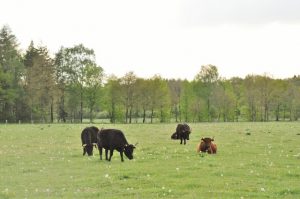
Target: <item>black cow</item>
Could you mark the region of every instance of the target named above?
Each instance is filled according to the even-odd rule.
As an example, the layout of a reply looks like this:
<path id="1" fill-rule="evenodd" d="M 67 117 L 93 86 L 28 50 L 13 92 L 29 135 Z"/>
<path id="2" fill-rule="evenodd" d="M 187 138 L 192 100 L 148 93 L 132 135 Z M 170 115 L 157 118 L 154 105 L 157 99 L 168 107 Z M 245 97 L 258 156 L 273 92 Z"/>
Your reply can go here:
<path id="1" fill-rule="evenodd" d="M 97 136 L 97 142 L 100 156 L 100 160 L 102 160 L 102 148 L 106 149 L 105 150 L 105 159 L 109 161 L 111 161 L 111 157 L 113 156 L 113 151 L 116 149 L 120 153 L 122 163 L 124 161 L 123 156 L 123 151 L 129 160 L 133 159 L 133 150 L 135 149 L 135 145 L 129 144 L 128 143 L 122 131 L 121 130 L 113 129 L 101 129 Z M 108 159 L 108 156 L 108 150 L 110 150 L 110 155 Z"/>
<path id="2" fill-rule="evenodd" d="M 183 140 L 185 145 L 186 144 L 186 140 L 189 140 L 189 135 L 191 132 L 191 131 L 190 127 L 186 124 L 178 124 L 176 130 L 176 132 L 172 134 L 171 139 L 180 139 L 180 143 L 181 145 Z"/>
<path id="3" fill-rule="evenodd" d="M 81 134 L 81 138 L 83 150 L 83 155 L 88 154 L 88 156 L 92 156 L 93 154 L 93 146 L 97 147 L 97 134 L 99 131 L 99 129 L 97 127 L 93 126 L 89 127 L 87 127 L 83 130 Z"/>

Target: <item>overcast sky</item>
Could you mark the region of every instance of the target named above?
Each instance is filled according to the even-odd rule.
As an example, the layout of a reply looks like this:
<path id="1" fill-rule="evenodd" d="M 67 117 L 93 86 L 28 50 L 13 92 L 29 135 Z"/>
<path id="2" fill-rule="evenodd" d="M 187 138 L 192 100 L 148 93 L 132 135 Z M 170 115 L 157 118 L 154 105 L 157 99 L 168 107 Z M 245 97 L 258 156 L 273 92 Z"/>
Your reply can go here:
<path id="1" fill-rule="evenodd" d="M 300 74 L 300 0 L 294 0 L 151 0 L 147 1 L 139 0 L 24 0 L 0 0 L 0 26 L 9 25 L 18 40 L 21 49 L 25 50 L 31 41 L 46 46 L 54 54 L 61 46 L 72 47 L 77 44 L 82 43 L 87 47 L 95 50 L 97 62 L 104 70 L 106 74 L 114 74 L 120 77 L 131 70 L 140 77 L 151 77 L 157 73 L 166 78 L 179 78 L 192 80 L 200 70 L 201 65 L 212 64 L 218 67 L 220 75 L 227 78 L 235 76 L 244 77 L 248 74 L 262 74 L 267 73 L 276 78 L 285 78 Z"/>

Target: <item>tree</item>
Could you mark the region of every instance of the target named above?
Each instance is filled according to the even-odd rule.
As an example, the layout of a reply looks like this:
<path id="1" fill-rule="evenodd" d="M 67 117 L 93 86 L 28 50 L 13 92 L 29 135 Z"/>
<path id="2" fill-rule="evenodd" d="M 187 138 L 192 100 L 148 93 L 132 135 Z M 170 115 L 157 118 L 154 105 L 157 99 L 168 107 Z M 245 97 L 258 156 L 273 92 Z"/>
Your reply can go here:
<path id="1" fill-rule="evenodd" d="M 137 113 L 140 107 L 142 110 L 142 122 L 145 123 L 146 121 L 146 113 L 149 108 L 149 104 L 151 99 L 150 98 L 148 85 L 149 87 L 150 80 L 146 79 L 138 78 L 136 84 L 136 89 L 137 93 L 136 98 L 136 111 Z M 138 112 L 137 115 L 138 117 Z"/>
<path id="2" fill-rule="evenodd" d="M 80 98 L 80 110 L 79 112 L 80 120 L 81 124 L 83 120 L 83 109 L 84 91 L 84 87 L 87 83 L 86 81 L 85 74 L 87 69 L 86 68 L 90 66 L 96 66 L 96 64 L 94 50 L 85 47 L 81 44 L 77 45 L 74 46 L 74 47 L 66 49 L 65 59 L 64 61 L 67 67 L 68 67 L 67 71 L 70 81 L 72 85 L 72 88 L 77 88 L 72 90 L 74 92 L 78 93 L 78 94 Z"/>
<path id="3" fill-rule="evenodd" d="M 167 82 L 161 78 L 162 77 L 158 75 L 154 75 L 153 77 L 149 79 L 148 91 L 149 99 L 150 116 L 151 122 L 152 124 L 156 112 L 160 122 L 164 122 L 169 118 L 168 114 L 170 109 L 168 108 L 170 104 L 170 97 Z"/>
<path id="4" fill-rule="evenodd" d="M 119 119 L 119 121 L 123 121 L 122 116 L 121 106 L 122 90 L 121 86 L 120 81 L 117 77 L 112 75 L 112 76 L 109 77 L 105 86 L 104 85 L 105 100 L 104 104 L 106 104 L 106 108 L 108 111 L 111 124 L 112 123 L 116 123 Z"/>
<path id="5" fill-rule="evenodd" d="M 182 92 L 180 101 L 180 105 L 181 111 L 180 109 L 181 115 L 180 121 L 188 122 L 190 120 L 191 116 L 191 107 L 195 109 L 195 106 L 192 106 L 192 97 L 193 93 L 192 84 L 190 83 L 186 80 L 185 79 L 182 83 Z"/>
<path id="6" fill-rule="evenodd" d="M 68 115 L 65 105 L 67 88 L 70 84 L 71 81 L 70 76 L 68 73 L 67 56 L 67 52 L 66 48 L 62 47 L 61 47 L 59 51 L 55 54 L 55 78 L 58 90 L 57 94 L 58 96 L 58 121 L 63 120 L 61 121 L 66 122 L 66 118 Z"/>
<path id="7" fill-rule="evenodd" d="M 100 67 L 96 65 L 87 65 L 85 68 L 84 72 L 85 92 L 86 102 L 87 100 L 87 105 L 89 109 L 90 121 L 91 123 L 93 120 L 93 112 L 95 108 L 95 106 L 100 97 L 100 89 L 102 85 L 103 75 L 103 69 Z"/>
<path id="8" fill-rule="evenodd" d="M 4 26 L 0 31 L 0 120 L 6 120 L 15 121 L 23 118 L 21 116 L 23 111 L 19 107 L 25 107 L 23 101 L 23 94 L 22 80 L 23 76 L 24 68 L 22 61 L 21 55 L 18 49 L 18 45 L 16 37 L 12 33 L 8 26 Z"/>
<path id="9" fill-rule="evenodd" d="M 168 81 L 169 91 L 170 91 L 171 103 L 171 112 L 173 112 L 175 116 L 175 121 L 178 122 L 180 117 L 180 101 L 182 89 L 181 86 L 182 82 L 183 81 L 179 80 L 172 79 Z"/>
<path id="10" fill-rule="evenodd" d="M 134 102 L 135 88 L 135 84 L 137 80 L 137 76 L 132 72 L 127 72 L 124 77 L 121 78 L 121 83 L 124 93 L 123 97 L 124 96 L 123 100 L 125 107 L 125 122 L 128 123 L 128 122 L 131 123 L 132 121 L 132 114 Z"/>
<path id="11" fill-rule="evenodd" d="M 230 82 L 225 80 L 220 80 L 216 86 L 214 88 L 212 92 L 212 105 L 216 108 L 216 112 L 218 121 L 220 121 L 222 117 L 224 122 L 225 122 L 234 120 L 235 102 L 235 97 L 234 95 L 232 86 Z"/>
<path id="12" fill-rule="evenodd" d="M 275 117 L 275 121 L 279 121 L 280 119 L 280 115 L 282 107 L 284 103 L 284 91 L 286 90 L 287 86 L 287 82 L 282 80 L 277 79 L 272 81 L 273 92 L 271 94 L 270 98 L 272 99 L 271 104 L 271 110 L 275 111 L 274 112 Z"/>
<path id="13" fill-rule="evenodd" d="M 235 119 L 234 119 L 237 123 L 239 120 L 239 118 L 241 114 L 241 106 L 242 94 L 244 91 L 243 83 L 243 79 L 238 77 L 234 77 L 229 80 L 232 86 L 233 91 L 234 95 L 235 103 L 234 101 L 235 106 L 234 111 L 235 115 Z"/>
<path id="14" fill-rule="evenodd" d="M 257 85 L 257 76 L 251 75 L 247 75 L 244 81 L 245 92 L 244 95 L 245 104 L 246 102 L 248 109 L 248 120 L 251 121 L 257 121 L 258 111 L 258 107 L 259 107 L 258 103 L 259 101 L 258 97 L 259 95 L 259 91 Z"/>
<path id="15" fill-rule="evenodd" d="M 261 111 L 261 117 L 260 115 L 261 121 L 268 121 L 269 119 L 269 111 L 270 107 L 271 99 L 270 97 L 272 92 L 272 88 L 271 83 L 272 85 L 271 78 L 269 77 L 265 74 L 264 76 L 257 76 L 257 82 L 256 82 L 259 89 L 259 94 Z"/>
<path id="16" fill-rule="evenodd" d="M 33 117 L 34 112 L 36 116 L 41 121 L 46 122 L 48 119 L 48 113 L 49 115 L 50 122 L 54 122 L 54 102 L 56 94 L 55 74 L 54 63 L 53 59 L 50 58 L 48 51 L 46 47 L 42 47 L 35 48 L 32 41 L 26 53 L 24 62 L 26 67 L 25 87 L 27 92 L 30 103 L 31 111 L 31 120 L 33 121 L 34 115 Z"/>
<path id="17" fill-rule="evenodd" d="M 201 94 L 204 99 L 206 100 L 207 106 L 207 120 L 210 121 L 211 121 L 211 116 L 212 112 L 211 107 L 211 94 L 212 90 L 219 78 L 219 75 L 217 67 L 213 65 L 209 64 L 210 65 L 202 65 L 201 68 L 200 72 L 195 76 L 195 80 L 196 82 L 199 81 L 202 83 L 203 83 L 204 87 Z"/>

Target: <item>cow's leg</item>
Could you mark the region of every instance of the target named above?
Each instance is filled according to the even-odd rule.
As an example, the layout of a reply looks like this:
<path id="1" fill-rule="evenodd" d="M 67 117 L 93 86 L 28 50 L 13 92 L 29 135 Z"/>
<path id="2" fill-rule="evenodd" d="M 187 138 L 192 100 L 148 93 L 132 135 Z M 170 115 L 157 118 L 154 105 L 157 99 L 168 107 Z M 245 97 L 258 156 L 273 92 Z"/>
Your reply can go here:
<path id="1" fill-rule="evenodd" d="M 113 156 L 113 149 L 110 149 L 110 154 L 109 161 L 111 161 L 111 157 Z"/>
<path id="2" fill-rule="evenodd" d="M 83 155 L 87 154 L 86 153 L 86 149 L 84 145 L 83 150 Z"/>
<path id="3" fill-rule="evenodd" d="M 98 147 L 100 158 L 101 161 L 102 159 L 102 147 Z"/>
<path id="4" fill-rule="evenodd" d="M 108 159 L 108 149 L 105 149 L 105 157 L 107 161 Z"/>
<path id="5" fill-rule="evenodd" d="M 186 143 L 186 139 L 184 139 L 184 146 Z"/>
<path id="6" fill-rule="evenodd" d="M 121 161 L 123 162 L 124 161 L 123 156 L 123 151 L 120 151 Z"/>
<path id="7" fill-rule="evenodd" d="M 181 140 L 180 144 L 182 144 L 183 139 L 181 138 L 179 139 Z"/>

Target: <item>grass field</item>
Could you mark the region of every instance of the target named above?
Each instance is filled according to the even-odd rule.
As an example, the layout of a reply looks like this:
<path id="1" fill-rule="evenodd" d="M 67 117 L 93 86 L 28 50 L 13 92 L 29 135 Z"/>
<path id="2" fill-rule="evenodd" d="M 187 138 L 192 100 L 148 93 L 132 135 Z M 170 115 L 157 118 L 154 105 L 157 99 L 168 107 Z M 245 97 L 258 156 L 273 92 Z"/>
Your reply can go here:
<path id="1" fill-rule="evenodd" d="M 134 153 L 134 160 L 127 160 L 121 163 L 119 153 L 115 152 L 111 162 L 100 161 L 98 151 L 94 151 L 94 157 L 82 156 L 82 150 L 80 138 L 81 130 L 88 125 L 80 124 L 43 124 L 0 125 L 0 198 L 107 198 L 111 199 L 130 198 L 196 198 L 300 198 L 300 123 L 287 123 L 272 123 L 191 123 L 192 133 L 186 145 L 180 145 L 178 140 L 174 141 L 169 138 L 175 130 L 177 124 L 108 124 L 95 126 L 109 128 L 117 128 L 123 130 L 130 143 L 139 143 Z M 215 143 L 219 146 L 217 155 L 196 154 L 196 146 L 201 138 L 206 136 L 215 137 Z"/>

